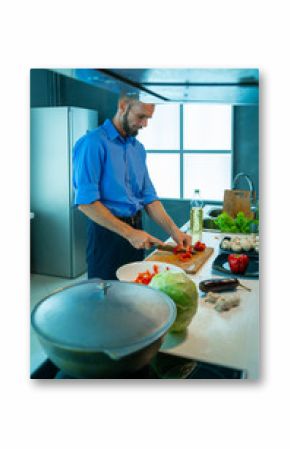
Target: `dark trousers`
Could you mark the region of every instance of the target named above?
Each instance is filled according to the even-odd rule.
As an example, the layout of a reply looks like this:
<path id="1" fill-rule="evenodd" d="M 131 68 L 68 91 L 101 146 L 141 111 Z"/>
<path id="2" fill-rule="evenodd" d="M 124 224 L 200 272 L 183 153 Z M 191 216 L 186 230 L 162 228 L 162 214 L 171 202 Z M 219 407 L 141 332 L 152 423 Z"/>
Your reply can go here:
<path id="1" fill-rule="evenodd" d="M 116 280 L 116 270 L 121 266 L 128 263 L 143 260 L 145 254 L 143 249 L 135 249 L 127 240 L 115 233 L 103 227 L 88 219 L 88 237 L 87 254 L 88 278 L 100 278 L 104 280 Z M 137 229 L 142 229 L 142 224 L 141 213 L 138 213 L 134 218 L 124 218 L 118 217 L 132 226 Z"/>

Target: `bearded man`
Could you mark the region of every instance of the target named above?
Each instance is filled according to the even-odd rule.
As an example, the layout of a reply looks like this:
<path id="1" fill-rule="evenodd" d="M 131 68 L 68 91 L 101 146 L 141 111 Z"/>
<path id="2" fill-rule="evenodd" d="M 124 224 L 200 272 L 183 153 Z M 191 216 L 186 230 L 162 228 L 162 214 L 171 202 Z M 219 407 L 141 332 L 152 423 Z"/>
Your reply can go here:
<path id="1" fill-rule="evenodd" d="M 147 126 L 148 120 L 152 118 L 155 108 L 154 104 L 148 104 L 141 102 L 138 98 L 128 95 L 123 95 L 119 98 L 117 111 L 112 120 L 107 119 L 101 126 L 80 138 L 76 143 L 73 154 L 73 182 L 75 193 L 74 203 L 88 218 L 88 233 L 87 254 L 88 278 L 98 277 L 105 280 L 116 279 L 116 270 L 124 264 L 144 259 L 144 250 L 156 245 L 162 245 L 161 241 L 143 230 L 142 225 L 142 210 L 145 209 L 146 213 L 171 236 L 176 243 L 187 250 L 191 243 L 191 237 L 180 230 L 166 212 L 159 199 L 150 178 L 146 163 L 146 152 L 144 147 L 135 137 L 140 129 Z"/>

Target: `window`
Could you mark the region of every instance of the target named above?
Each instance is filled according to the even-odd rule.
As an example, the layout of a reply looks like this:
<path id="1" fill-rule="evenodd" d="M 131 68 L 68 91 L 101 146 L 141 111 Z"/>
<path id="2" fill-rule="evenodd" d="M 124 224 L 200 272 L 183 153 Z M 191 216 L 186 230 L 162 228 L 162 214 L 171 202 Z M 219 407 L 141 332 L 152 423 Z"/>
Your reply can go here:
<path id="1" fill-rule="evenodd" d="M 189 104 L 183 106 L 184 138 L 184 149 L 187 150 L 193 149 L 208 150 L 231 150 L 231 107 L 227 105 L 207 104 Z"/>
<path id="2" fill-rule="evenodd" d="M 142 133 L 142 141 L 140 138 L 146 149 L 154 151 L 157 150 L 179 150 L 180 146 L 180 116 L 179 105 L 173 104 L 164 106 L 162 105 L 157 105 L 152 119 L 148 120 L 148 126 L 141 131 L 140 134 Z"/>
<path id="3" fill-rule="evenodd" d="M 166 198 L 180 198 L 180 158 L 179 154 L 169 154 L 155 153 L 151 152 L 147 154 L 147 164 L 150 177 L 157 192 L 159 197 Z"/>
<path id="4" fill-rule="evenodd" d="M 159 196 L 163 198 L 182 198 L 191 199 L 194 189 L 199 188 L 204 199 L 209 200 L 223 200 L 224 190 L 231 187 L 232 147 L 232 105 L 193 103 L 183 104 L 168 104 L 157 105 L 152 119 L 148 123 L 148 127 L 140 131 L 138 138 L 145 146 L 147 153 L 147 163 L 150 176 Z"/>

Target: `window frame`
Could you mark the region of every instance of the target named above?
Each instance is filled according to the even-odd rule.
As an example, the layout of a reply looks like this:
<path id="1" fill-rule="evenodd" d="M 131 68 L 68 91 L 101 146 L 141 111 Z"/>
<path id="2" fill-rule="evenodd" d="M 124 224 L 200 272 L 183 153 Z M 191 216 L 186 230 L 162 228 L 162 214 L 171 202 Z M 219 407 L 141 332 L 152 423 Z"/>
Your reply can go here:
<path id="1" fill-rule="evenodd" d="M 180 134 L 179 138 L 180 144 L 180 150 L 160 150 L 146 149 L 146 153 L 163 154 L 180 154 L 180 173 L 179 171 L 180 179 L 180 183 L 179 190 L 180 194 L 179 199 L 191 199 L 189 198 L 184 198 L 184 154 L 230 154 L 231 165 L 230 169 L 231 171 L 230 175 L 231 181 L 233 178 L 233 172 L 234 156 L 233 158 L 234 150 L 234 105 L 229 105 L 231 108 L 231 142 L 229 150 L 203 150 L 199 149 L 191 150 L 184 150 L 183 137 L 184 132 L 183 119 L 183 104 L 180 104 L 179 113 L 179 128 Z M 220 200 L 214 199 L 207 199 L 215 202 Z"/>

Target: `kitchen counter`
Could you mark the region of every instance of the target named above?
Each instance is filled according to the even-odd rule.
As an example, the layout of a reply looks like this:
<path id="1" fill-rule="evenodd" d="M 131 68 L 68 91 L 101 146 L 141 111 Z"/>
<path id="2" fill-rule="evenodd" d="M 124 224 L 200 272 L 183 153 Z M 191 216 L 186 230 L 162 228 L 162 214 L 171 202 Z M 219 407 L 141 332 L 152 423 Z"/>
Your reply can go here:
<path id="1" fill-rule="evenodd" d="M 187 330 L 183 335 L 171 333 L 166 335 L 161 351 L 176 355 L 188 357 L 205 362 L 218 364 L 233 368 L 246 369 L 248 379 L 257 379 L 259 375 L 259 279 L 241 278 L 241 283 L 252 290 L 250 292 L 238 287 L 237 292 L 242 300 L 239 306 L 227 312 L 218 313 L 212 305 L 202 302 L 203 293 L 199 291 L 200 295 L 198 310 Z M 235 277 L 212 270 L 212 263 L 219 252 L 219 243 L 226 234 L 210 232 L 203 232 L 202 240 L 209 246 L 214 248 L 214 252 L 211 256 L 196 274 L 190 276 L 198 288 L 199 281 L 215 277 Z M 181 229 L 185 231 L 188 227 L 188 223 Z"/>
<path id="2" fill-rule="evenodd" d="M 222 365 L 247 371 L 247 379 L 257 379 L 259 375 L 259 279 L 246 279 L 240 279 L 244 285 L 250 288 L 251 292 L 239 288 L 237 291 L 242 299 L 239 306 L 227 312 L 219 313 L 215 311 L 212 305 L 203 303 L 202 299 L 203 295 L 200 291 L 199 306 L 197 312 L 185 333 L 179 334 L 172 333 L 167 335 L 161 348 L 161 352 L 192 358 L 204 362 Z M 189 277 L 196 283 L 197 288 L 200 281 L 214 277 L 226 277 L 227 275 L 212 271 L 212 263 L 219 251 L 219 243 L 225 234 L 211 232 L 203 232 L 202 240 L 209 246 L 214 248 L 214 252 L 211 256 L 196 274 Z M 42 350 L 35 351 L 31 367 L 32 371 L 36 370 L 47 357 Z M 188 227 L 188 223 L 181 228 L 184 232 Z"/>

